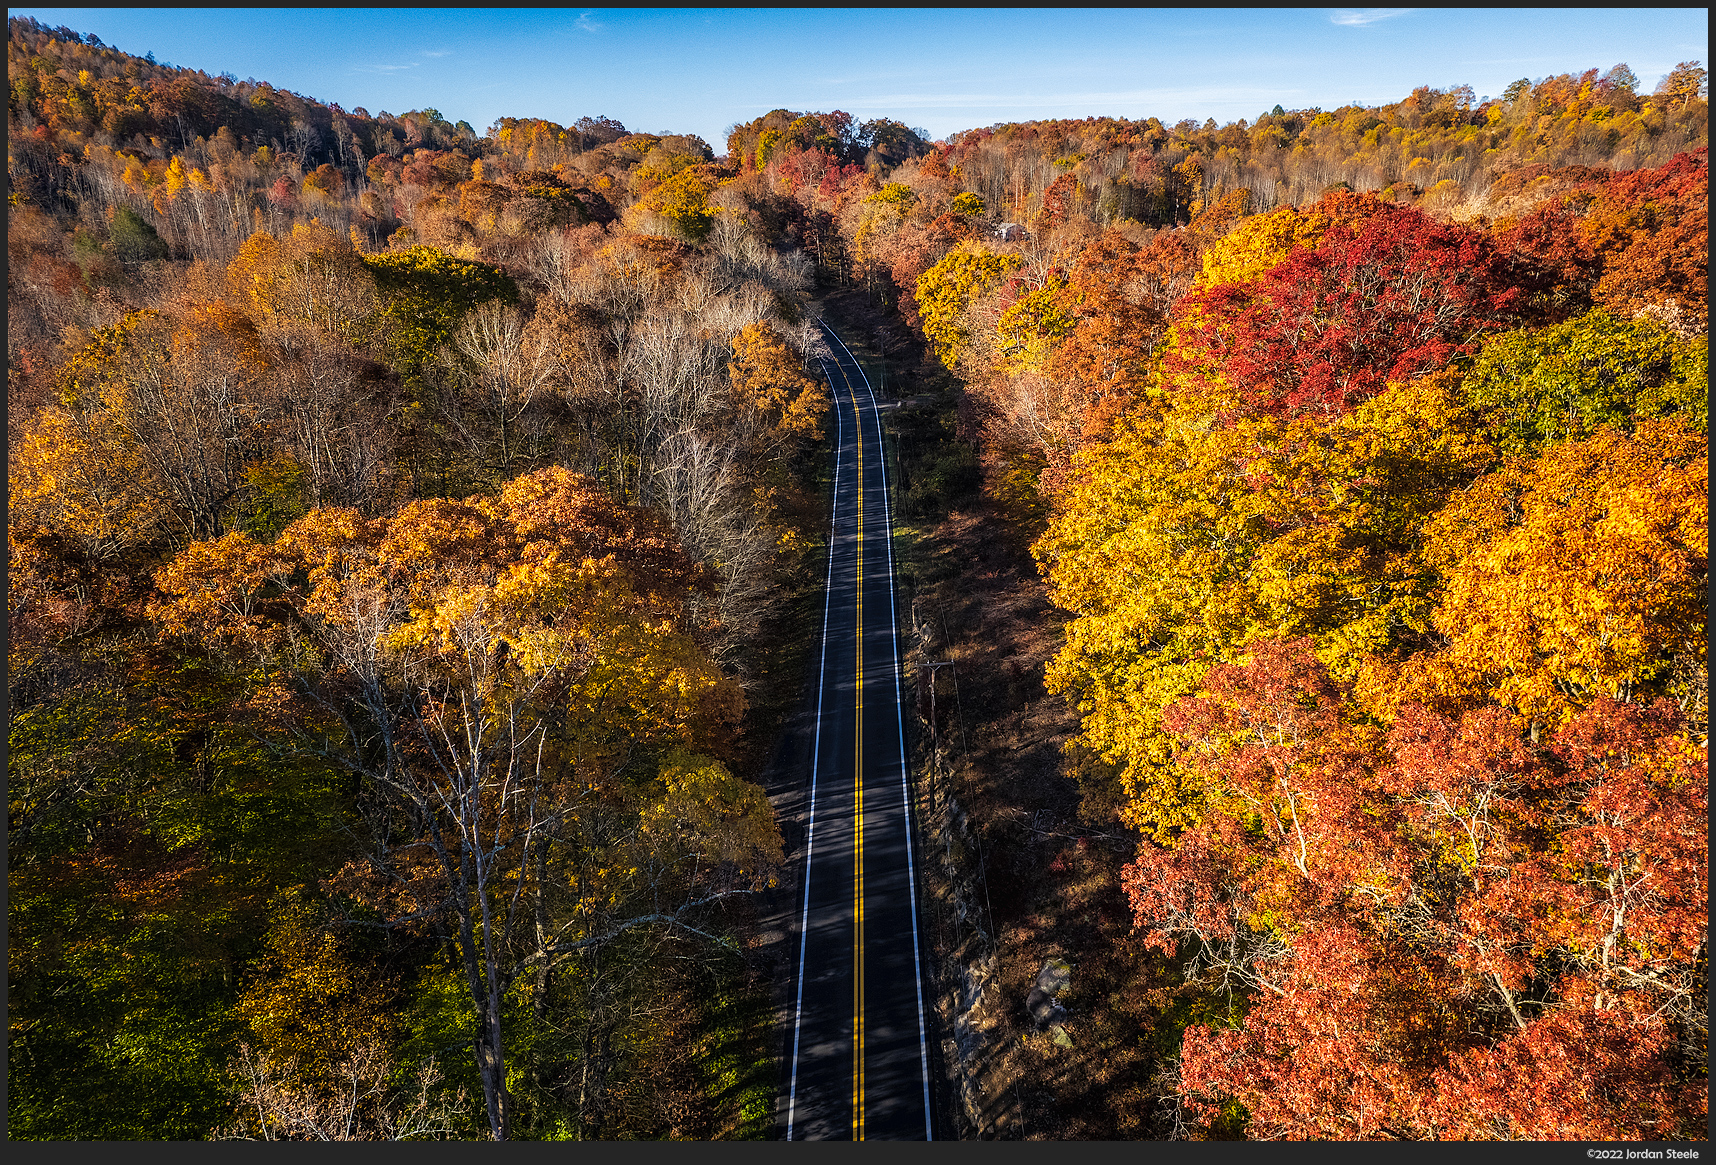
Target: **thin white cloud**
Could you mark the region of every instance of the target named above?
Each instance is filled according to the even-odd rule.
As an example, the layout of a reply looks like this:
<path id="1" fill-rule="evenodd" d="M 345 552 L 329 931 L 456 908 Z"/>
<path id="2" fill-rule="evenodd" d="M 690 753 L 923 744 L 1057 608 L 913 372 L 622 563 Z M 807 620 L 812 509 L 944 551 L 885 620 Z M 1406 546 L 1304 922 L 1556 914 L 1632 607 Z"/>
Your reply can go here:
<path id="1" fill-rule="evenodd" d="M 603 24 L 592 19 L 594 15 L 594 10 L 581 12 L 574 23 L 576 27 L 588 32 L 595 32 L 603 28 Z"/>
<path id="2" fill-rule="evenodd" d="M 452 50 L 424 50 L 422 54 L 427 57 L 436 58 L 444 57 L 452 54 Z"/>
<path id="3" fill-rule="evenodd" d="M 1408 14 L 1414 10 L 1401 8 L 1373 8 L 1369 9 L 1342 9 L 1331 11 L 1330 20 L 1334 25 L 1351 27 L 1363 26 Z"/>
<path id="4" fill-rule="evenodd" d="M 411 62 L 403 64 L 389 64 L 359 65 L 354 67 L 354 71 L 361 72 L 390 74 L 418 67 L 422 62 Z"/>
<path id="5" fill-rule="evenodd" d="M 841 103 L 853 109 L 951 109 L 1113 108 L 1119 106 L 1158 105 L 1162 106 L 1195 103 L 1227 102 L 1235 99 L 1279 101 L 1295 94 L 1278 88 L 1199 87 L 1195 88 L 1097 92 L 1059 93 L 1036 95 L 977 93 L 956 94 L 934 93 L 900 93 L 855 97 Z M 757 104 L 755 108 L 774 108 Z"/>

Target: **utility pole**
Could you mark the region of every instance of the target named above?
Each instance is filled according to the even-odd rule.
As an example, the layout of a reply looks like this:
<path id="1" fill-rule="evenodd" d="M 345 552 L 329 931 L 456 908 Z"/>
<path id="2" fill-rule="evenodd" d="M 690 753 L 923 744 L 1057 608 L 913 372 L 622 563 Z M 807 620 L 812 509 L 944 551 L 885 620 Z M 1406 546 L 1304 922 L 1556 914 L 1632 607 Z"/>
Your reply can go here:
<path id="1" fill-rule="evenodd" d="M 885 344 L 882 329 L 878 328 L 875 333 L 875 342 L 880 368 L 881 391 L 886 395 L 886 367 Z"/>

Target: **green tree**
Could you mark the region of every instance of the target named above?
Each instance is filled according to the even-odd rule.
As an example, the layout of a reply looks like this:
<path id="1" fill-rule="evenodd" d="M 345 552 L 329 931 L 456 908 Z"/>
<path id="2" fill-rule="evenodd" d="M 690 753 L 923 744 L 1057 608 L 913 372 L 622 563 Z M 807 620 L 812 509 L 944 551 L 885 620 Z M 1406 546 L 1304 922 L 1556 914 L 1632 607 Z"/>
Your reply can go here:
<path id="1" fill-rule="evenodd" d="M 115 210 L 109 225 L 109 232 L 116 256 L 123 262 L 133 263 L 164 259 L 169 255 L 169 248 L 154 227 L 128 206 L 120 205 Z"/>
<path id="2" fill-rule="evenodd" d="M 373 277 L 383 305 L 369 328 L 403 374 L 415 378 L 452 339 L 459 322 L 474 306 L 494 300 L 509 305 L 517 303 L 519 291 L 514 280 L 498 267 L 466 261 L 433 247 L 418 245 L 401 251 L 361 256 Z"/>
<path id="3" fill-rule="evenodd" d="M 267 926 L 265 903 L 276 887 L 316 880 L 339 851 L 339 783 L 324 766 L 276 756 L 245 729 L 242 686 L 190 661 L 129 643 L 122 627 L 63 620 L 76 609 L 76 592 L 49 586 L 41 604 L 18 600 L 43 560 L 15 545 L 9 735 L 9 1132 L 14 1139 L 103 1140 L 201 1139 L 226 1122 L 232 1097 L 225 1063 L 241 1028 L 234 1011 L 239 987 Z M 47 648 L 40 667 L 27 642 Z M 43 636 L 42 620 L 60 625 Z"/>
<path id="4" fill-rule="evenodd" d="M 1702 429 L 1707 422 L 1707 345 L 1695 340 L 1682 340 L 1651 319 L 1623 320 L 1601 309 L 1555 326 L 1509 332 L 1487 340 L 1462 384 L 1468 401 L 1485 412 L 1500 447 L 1509 452 L 1535 452 L 1545 444 L 1583 437 L 1606 425 L 1629 429 L 1648 418 L 1678 411 Z"/>

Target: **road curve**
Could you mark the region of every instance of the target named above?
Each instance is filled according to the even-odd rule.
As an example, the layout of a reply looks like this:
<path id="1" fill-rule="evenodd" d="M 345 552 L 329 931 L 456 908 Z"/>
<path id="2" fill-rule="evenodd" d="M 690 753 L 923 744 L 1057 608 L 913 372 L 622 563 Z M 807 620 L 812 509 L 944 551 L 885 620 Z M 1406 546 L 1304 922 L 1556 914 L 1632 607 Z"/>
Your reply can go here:
<path id="1" fill-rule="evenodd" d="M 822 325 L 834 356 L 823 361 L 836 415 L 836 474 L 811 769 L 801 777 L 808 816 L 797 932 L 784 1135 L 790 1140 L 933 1139 L 929 1042 L 914 857 L 914 825 L 905 758 L 901 668 L 894 586 L 890 510 L 880 418 L 874 393 L 860 364 L 829 327 Z"/>

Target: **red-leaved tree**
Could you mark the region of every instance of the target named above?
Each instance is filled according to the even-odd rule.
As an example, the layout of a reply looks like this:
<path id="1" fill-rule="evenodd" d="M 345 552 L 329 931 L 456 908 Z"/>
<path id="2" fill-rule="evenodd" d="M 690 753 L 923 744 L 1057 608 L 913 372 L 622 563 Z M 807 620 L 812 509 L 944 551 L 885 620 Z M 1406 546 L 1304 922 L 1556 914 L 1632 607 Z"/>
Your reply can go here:
<path id="1" fill-rule="evenodd" d="M 1695 1135 L 1705 1123 L 1707 764 L 1666 700 L 1644 709 L 1600 698 L 1545 744 L 1532 745 L 1506 710 L 1481 706 L 1454 720 L 1412 706 L 1386 735 L 1350 713 L 1346 699 L 1302 641 L 1254 643 L 1252 663 L 1214 669 L 1201 696 L 1177 703 L 1164 720 L 1181 741 L 1180 764 L 1207 790 L 1205 814 L 1168 849 L 1147 846 L 1125 874 L 1137 925 L 1154 946 L 1188 955 L 1208 987 L 1230 994 L 1233 1022 L 1187 1029 L 1179 1067 L 1187 1112 L 1206 1118 L 1237 1101 L 1255 1138 L 1392 1138 L 1659 1139 Z"/>
<path id="2" fill-rule="evenodd" d="M 1707 147 L 1677 155 L 1663 167 L 1620 174 L 1606 184 L 1580 225 L 1579 233 L 1601 260 L 1601 272 L 1593 293 L 1597 302 L 1621 314 L 1672 304 L 1702 328 L 1708 313 L 1708 180 Z"/>
<path id="3" fill-rule="evenodd" d="M 1195 293 L 1185 301 L 1184 341 L 1169 358 L 1169 372 L 1197 377 L 1220 376 L 1252 408 L 1282 415 L 1310 412 L 1338 415 L 1381 390 L 1390 381 L 1402 381 L 1440 369 L 1484 331 L 1507 323 L 1522 294 L 1509 280 L 1508 264 L 1486 234 L 1366 195 L 1341 192 L 1325 197 L 1317 209 L 1332 221 L 1318 247 L 1297 250 L 1253 282 L 1220 284 Z"/>

